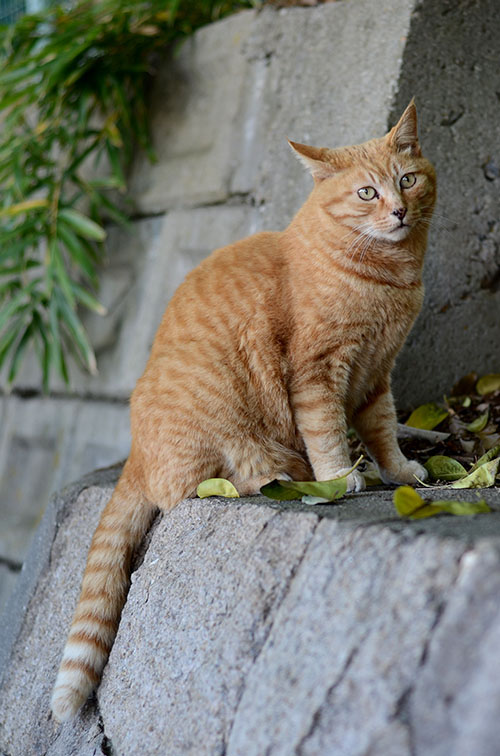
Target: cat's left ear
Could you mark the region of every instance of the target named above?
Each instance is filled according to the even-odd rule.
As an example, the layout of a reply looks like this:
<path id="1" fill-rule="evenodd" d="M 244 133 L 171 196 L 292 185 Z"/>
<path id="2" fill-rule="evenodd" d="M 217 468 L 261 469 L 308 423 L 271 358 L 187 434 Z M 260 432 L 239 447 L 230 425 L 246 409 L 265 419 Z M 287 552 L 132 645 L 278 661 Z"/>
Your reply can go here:
<path id="1" fill-rule="evenodd" d="M 311 173 L 315 181 L 318 182 L 333 176 L 339 170 L 338 161 L 336 158 L 336 150 L 325 148 L 319 148 L 294 142 L 288 140 L 289 145 L 299 160 Z"/>
<path id="2" fill-rule="evenodd" d="M 391 130 L 386 137 L 393 148 L 400 152 L 404 152 L 416 156 L 420 156 L 421 152 L 418 139 L 417 120 L 417 114 L 414 99 L 412 99 L 402 115 L 399 121 Z"/>

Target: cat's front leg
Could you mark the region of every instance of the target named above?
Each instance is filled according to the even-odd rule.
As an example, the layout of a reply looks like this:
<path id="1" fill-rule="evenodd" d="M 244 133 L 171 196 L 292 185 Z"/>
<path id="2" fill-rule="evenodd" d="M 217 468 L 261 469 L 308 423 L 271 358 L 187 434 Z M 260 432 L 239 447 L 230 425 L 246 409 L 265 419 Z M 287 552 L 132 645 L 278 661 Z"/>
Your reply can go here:
<path id="1" fill-rule="evenodd" d="M 314 472 L 315 479 L 319 481 L 335 479 L 342 476 L 352 467 L 347 440 L 347 425 L 343 403 L 340 399 L 343 393 L 338 386 L 336 390 L 322 382 L 308 382 L 302 387 L 297 387 L 290 393 L 296 424 L 305 444 L 310 462 Z M 364 478 L 358 471 L 354 471 L 347 476 L 347 491 L 359 491 L 365 488 Z"/>
<path id="2" fill-rule="evenodd" d="M 389 380 L 370 395 L 365 403 L 357 412 L 353 420 L 354 427 L 378 467 L 381 479 L 385 483 L 417 485 L 418 480 L 425 480 L 428 476 L 426 469 L 417 462 L 406 458 L 401 451 L 397 439 L 397 418 Z"/>

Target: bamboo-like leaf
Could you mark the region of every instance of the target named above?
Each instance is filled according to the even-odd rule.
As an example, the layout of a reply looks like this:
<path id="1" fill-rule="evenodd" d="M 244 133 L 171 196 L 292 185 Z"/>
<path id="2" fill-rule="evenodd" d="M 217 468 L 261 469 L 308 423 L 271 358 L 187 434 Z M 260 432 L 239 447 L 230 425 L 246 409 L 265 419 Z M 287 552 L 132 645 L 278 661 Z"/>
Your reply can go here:
<path id="1" fill-rule="evenodd" d="M 28 346 L 33 337 L 34 329 L 33 321 L 31 321 L 26 328 L 14 351 L 9 370 L 8 379 L 9 384 L 12 384 L 18 373 L 25 355 Z"/>
<path id="2" fill-rule="evenodd" d="M 94 297 L 85 289 L 77 283 L 73 282 L 72 286 L 75 296 L 84 306 L 102 316 L 106 316 L 108 313 L 107 309 Z"/>
<path id="3" fill-rule="evenodd" d="M 39 283 L 41 279 L 35 279 L 11 299 L 0 312 L 0 333 L 11 318 L 19 313 L 23 309 L 30 306 L 30 295 Z"/>
<path id="4" fill-rule="evenodd" d="M 50 339 L 48 331 L 39 313 L 35 310 L 33 314 L 33 321 L 36 333 L 37 333 L 41 340 L 42 352 L 40 363 L 42 368 L 42 378 L 44 393 L 48 394 L 49 390 L 50 366 L 51 362 L 50 357 Z"/>
<path id="5" fill-rule="evenodd" d="M 58 238 L 54 238 L 49 242 L 50 260 L 50 265 L 54 273 L 60 288 L 63 293 L 65 298 L 69 303 L 71 308 L 74 308 L 76 304 L 73 291 L 73 282 L 66 269 L 60 247 Z"/>
<path id="6" fill-rule="evenodd" d="M 57 235 L 74 261 L 93 283 L 97 284 L 97 273 L 94 260 L 90 257 L 85 247 L 82 243 L 81 238 L 76 235 L 69 226 L 66 225 L 63 219 L 59 218 L 57 229 Z"/>
<path id="7" fill-rule="evenodd" d="M 69 374 L 62 346 L 61 336 L 59 326 L 59 311 L 56 297 L 52 297 L 49 306 L 49 325 L 51 337 L 50 342 L 50 363 L 55 367 L 56 371 L 60 374 L 66 385 L 69 385 Z"/>
<path id="8" fill-rule="evenodd" d="M 92 375 L 97 375 L 97 368 L 95 355 L 84 329 L 76 314 L 63 296 L 56 292 L 58 300 L 59 311 L 63 319 L 64 324 L 71 334 L 78 349 L 82 357 L 84 364 Z"/>
<path id="9" fill-rule="evenodd" d="M 84 237 L 96 241 L 104 241 L 107 235 L 105 230 L 95 222 L 88 218 L 78 211 L 68 208 L 66 208 L 59 211 L 58 217 Z"/>
<path id="10" fill-rule="evenodd" d="M 25 318 L 19 316 L 2 336 L 0 339 L 0 368 L 2 367 L 9 352 L 12 346 L 19 336 L 21 331 L 25 325 Z"/>
<path id="11" fill-rule="evenodd" d="M 11 217 L 34 210 L 48 208 L 50 202 L 46 199 L 35 199 L 31 200 L 28 200 L 11 205 L 0 209 L 0 217 Z"/>

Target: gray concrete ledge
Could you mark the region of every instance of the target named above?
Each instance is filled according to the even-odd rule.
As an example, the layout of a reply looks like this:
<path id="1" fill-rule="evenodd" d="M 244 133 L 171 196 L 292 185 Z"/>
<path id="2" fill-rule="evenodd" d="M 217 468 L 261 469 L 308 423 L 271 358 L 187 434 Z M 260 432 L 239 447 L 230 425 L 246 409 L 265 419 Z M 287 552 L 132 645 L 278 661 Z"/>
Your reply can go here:
<path id="1" fill-rule="evenodd" d="M 100 751 L 118 756 L 169 754 L 261 756 L 265 754 L 407 756 L 497 756 L 500 744 L 494 709 L 500 702 L 500 674 L 497 650 L 500 630 L 500 490 L 480 491 L 494 509 L 491 515 L 406 522 L 395 516 L 390 490 L 350 495 L 338 504 L 309 509 L 298 503 L 274 503 L 262 498 L 187 500 L 155 522 L 138 558 L 117 638 L 97 694 L 74 721 L 58 728 L 49 718 L 49 697 L 76 599 L 91 534 L 117 478 L 117 468 L 89 475 L 53 498 L 35 537 L 17 590 L 3 619 L 0 661 L 3 679 L 0 691 L 0 751 L 11 756 L 34 754 L 89 756 Z M 475 499 L 476 492 L 439 490 L 439 495 Z"/>

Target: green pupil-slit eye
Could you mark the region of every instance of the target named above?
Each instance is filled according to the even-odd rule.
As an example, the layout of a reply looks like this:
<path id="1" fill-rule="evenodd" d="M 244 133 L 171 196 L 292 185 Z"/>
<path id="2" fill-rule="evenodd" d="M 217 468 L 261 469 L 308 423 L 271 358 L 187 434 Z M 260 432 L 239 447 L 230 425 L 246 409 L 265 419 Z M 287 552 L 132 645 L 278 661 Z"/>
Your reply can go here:
<path id="1" fill-rule="evenodd" d="M 378 196 L 376 190 L 370 186 L 359 189 L 357 193 L 359 197 L 363 200 L 371 200 Z"/>
<path id="2" fill-rule="evenodd" d="M 416 175 L 413 173 L 408 173 L 410 174 L 405 174 L 400 180 L 400 185 L 403 189 L 408 188 L 414 185 L 416 181 Z"/>

